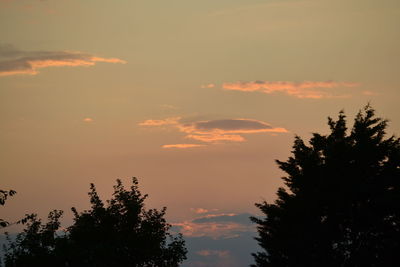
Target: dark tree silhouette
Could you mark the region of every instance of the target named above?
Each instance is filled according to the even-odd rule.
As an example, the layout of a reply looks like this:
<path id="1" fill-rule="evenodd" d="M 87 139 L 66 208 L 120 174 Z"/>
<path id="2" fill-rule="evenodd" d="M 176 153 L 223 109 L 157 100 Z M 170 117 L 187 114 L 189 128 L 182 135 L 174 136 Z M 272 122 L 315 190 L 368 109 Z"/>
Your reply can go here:
<path id="1" fill-rule="evenodd" d="M 347 133 L 345 114 L 340 112 L 337 121 L 329 118 L 330 134 L 326 135 L 315 133 L 307 146 L 300 137 L 296 136 L 291 157 L 286 161 L 277 161 L 278 166 L 288 175 L 282 178 L 288 189 L 280 188 L 277 192 L 277 199 L 274 204 L 263 202 L 255 205 L 265 214 L 264 218 L 251 218 L 257 225 L 259 236 L 257 240 L 264 251 L 253 254 L 256 262 L 255 266 L 353 266 L 400 266 L 400 140 L 394 137 L 384 139 L 387 121 L 376 117 L 372 108 L 368 105 L 357 114 L 351 132 Z"/>
<path id="2" fill-rule="evenodd" d="M 4 206 L 6 201 L 9 196 L 12 196 L 16 194 L 16 191 L 12 190 L 1 190 L 0 188 L 0 205 L 3 206 Z M 5 220 L 0 218 L 0 228 L 3 228 L 9 225 L 9 222 L 5 221 Z"/>
<path id="3" fill-rule="evenodd" d="M 42 224 L 40 219 L 38 219 L 36 214 L 32 214 L 28 215 L 18 223 L 26 224 L 26 227 L 23 232 L 18 234 L 15 240 L 12 240 L 6 232 L 6 236 L 9 243 L 5 248 L 5 257 L 4 262 L 6 266 L 63 266 L 65 265 L 56 264 L 56 260 L 59 260 L 55 251 L 57 243 L 63 239 L 57 235 L 57 231 L 60 227 L 60 219 L 63 212 L 62 211 L 54 210 L 48 214 L 48 221 L 46 224 Z"/>
<path id="4" fill-rule="evenodd" d="M 145 210 L 144 203 L 147 196 L 140 193 L 137 179 L 133 177 L 133 184 L 129 190 L 125 189 L 120 180 L 117 180 L 112 198 L 105 203 L 98 196 L 95 186 L 91 183 L 91 189 L 89 193 L 91 209 L 79 213 L 73 207 L 74 219 L 74 224 L 62 232 L 58 231 L 60 227 L 59 219 L 62 215 L 62 211 L 54 211 L 49 214 L 48 223 L 43 225 L 36 215 L 29 215 L 26 220 L 27 228 L 21 233 L 14 242 L 10 241 L 5 257 L 5 266 L 87 266 L 109 267 L 114 266 L 133 266 L 137 267 L 160 266 L 172 267 L 177 266 L 185 259 L 187 252 L 182 235 L 172 236 L 169 232 L 170 226 L 164 218 L 166 207 L 159 211 L 155 209 Z"/>

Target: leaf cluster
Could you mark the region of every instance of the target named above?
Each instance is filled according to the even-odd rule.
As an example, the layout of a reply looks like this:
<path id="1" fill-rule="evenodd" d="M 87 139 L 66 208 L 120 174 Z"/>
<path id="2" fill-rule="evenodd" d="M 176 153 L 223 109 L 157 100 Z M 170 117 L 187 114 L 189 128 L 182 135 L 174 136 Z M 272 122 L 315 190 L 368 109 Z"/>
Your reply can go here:
<path id="1" fill-rule="evenodd" d="M 0 188 L 0 205 L 3 206 L 4 206 L 6 201 L 9 196 L 12 196 L 16 194 L 16 191 L 12 190 L 1 190 Z M 0 228 L 3 228 L 8 226 L 9 224 L 9 222 L 5 221 L 6 220 L 0 218 Z"/>

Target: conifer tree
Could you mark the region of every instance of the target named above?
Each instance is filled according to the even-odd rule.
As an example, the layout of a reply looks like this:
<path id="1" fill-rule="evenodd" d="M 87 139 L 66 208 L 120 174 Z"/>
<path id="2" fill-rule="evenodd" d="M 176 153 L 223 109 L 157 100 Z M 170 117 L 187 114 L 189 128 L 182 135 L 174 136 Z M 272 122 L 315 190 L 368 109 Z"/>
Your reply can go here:
<path id="1" fill-rule="evenodd" d="M 286 186 L 278 189 L 275 203 L 262 202 L 256 205 L 266 217 L 252 219 L 258 226 L 259 237 L 255 238 L 264 251 L 253 254 L 257 266 L 289 267 L 294 266 L 400 266 L 400 140 L 393 136 L 385 139 L 387 121 L 376 117 L 373 109 L 369 105 L 357 114 L 352 129 L 348 132 L 344 113 L 340 112 L 337 120 L 327 119 L 331 131 L 327 136 L 315 133 L 307 145 L 299 136 L 295 138 L 292 155 L 287 161 L 277 161 L 278 167 L 288 174 L 282 178 Z"/>

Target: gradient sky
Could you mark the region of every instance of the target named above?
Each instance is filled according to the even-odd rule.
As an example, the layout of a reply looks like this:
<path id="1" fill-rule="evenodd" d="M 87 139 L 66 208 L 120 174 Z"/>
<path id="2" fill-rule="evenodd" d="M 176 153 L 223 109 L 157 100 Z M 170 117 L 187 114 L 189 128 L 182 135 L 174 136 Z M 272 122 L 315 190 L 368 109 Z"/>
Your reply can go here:
<path id="1" fill-rule="evenodd" d="M 1 189 L 14 189 L 19 192 L 2 210 L 2 217 L 12 221 L 29 212 L 37 212 L 44 217 L 50 209 L 88 208 L 87 193 L 90 181 L 96 184 L 101 195 L 108 199 L 116 178 L 121 178 L 128 186 L 131 175 L 139 177 L 141 191 L 150 194 L 147 204 L 150 208 L 168 206 L 168 220 L 181 227 L 195 224 L 196 216 L 232 216 L 257 212 L 254 203 L 264 200 L 273 201 L 282 176 L 273 159 L 287 159 L 296 133 L 308 140 L 312 132 L 327 133 L 326 116 L 334 117 L 343 108 L 351 124 L 356 112 L 370 101 L 380 116 L 391 120 L 389 133 L 400 133 L 400 28 L 400 2 L 396 0 L 182 0 L 84 0 L 0 0 L 0 159 Z M 199 250 L 196 255 L 227 260 L 229 250 Z M 218 238 L 225 235 L 225 229 L 216 228 L 223 234 L 209 233 L 206 226 L 202 225 L 198 237 Z M 71 214 L 66 212 L 66 221 L 70 222 Z"/>

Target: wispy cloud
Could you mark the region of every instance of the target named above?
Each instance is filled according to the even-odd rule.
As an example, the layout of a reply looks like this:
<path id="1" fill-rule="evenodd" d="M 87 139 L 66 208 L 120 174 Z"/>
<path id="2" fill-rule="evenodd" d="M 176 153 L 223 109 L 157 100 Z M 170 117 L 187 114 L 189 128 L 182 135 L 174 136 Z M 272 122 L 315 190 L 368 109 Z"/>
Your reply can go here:
<path id="1" fill-rule="evenodd" d="M 83 122 L 90 123 L 94 122 L 94 119 L 89 117 L 86 118 L 85 119 L 84 117 Z"/>
<path id="2" fill-rule="evenodd" d="M 230 119 L 212 120 L 200 121 L 189 123 L 181 124 L 180 127 L 181 131 L 188 133 L 205 134 L 210 134 L 210 132 L 222 134 L 238 134 L 251 133 L 274 132 L 287 132 L 287 130 L 283 128 L 274 128 L 269 124 L 265 122 L 257 120 L 251 119 L 246 119 L 240 118 L 238 119 Z"/>
<path id="3" fill-rule="evenodd" d="M 234 142 L 244 142 L 245 138 L 239 134 L 271 133 L 284 133 L 288 132 L 286 129 L 273 127 L 266 122 L 250 119 L 224 119 L 222 120 L 216 120 L 200 121 L 189 123 L 181 124 L 178 126 L 181 131 L 187 133 L 186 139 L 187 138 L 209 143 L 214 143 L 223 141 Z"/>
<path id="4" fill-rule="evenodd" d="M 228 250 L 200 250 L 195 253 L 201 256 L 207 257 L 211 256 L 215 256 L 223 258 L 224 257 L 229 257 L 230 255 L 230 251 Z"/>
<path id="5" fill-rule="evenodd" d="M 191 208 L 191 211 L 195 212 L 197 214 L 201 214 L 208 213 L 209 211 L 208 209 L 200 208 Z"/>
<path id="6" fill-rule="evenodd" d="M 190 208 L 191 211 L 197 214 L 205 214 L 211 212 L 215 212 L 219 210 L 217 209 L 213 209 L 209 210 L 211 209 L 199 208 Z"/>
<path id="7" fill-rule="evenodd" d="M 163 145 L 162 148 L 175 148 L 182 149 L 191 148 L 202 147 L 205 145 L 199 144 L 166 144 L 168 145 Z"/>
<path id="8" fill-rule="evenodd" d="M 366 90 L 368 91 L 363 91 L 362 94 L 368 96 L 378 96 L 379 94 L 379 93 L 371 91 Z"/>
<path id="9" fill-rule="evenodd" d="M 183 123 L 180 117 L 173 117 L 159 120 L 146 120 L 138 124 L 141 126 L 160 126 L 169 125 L 177 128 L 181 132 L 186 133 L 185 138 L 208 143 L 235 142 L 244 142 L 246 139 L 241 135 L 244 134 L 271 133 L 271 134 L 284 133 L 288 132 L 285 128 L 277 127 L 273 127 L 269 124 L 262 121 L 251 119 L 242 119 L 244 118 L 234 119 L 210 120 L 189 122 Z M 186 145 L 190 145 L 188 144 L 180 144 L 176 145 L 172 145 L 162 146 L 165 148 L 176 147 Z M 193 147 L 194 144 L 190 144 Z"/>
<path id="10" fill-rule="evenodd" d="M 178 124 L 181 117 L 172 117 L 168 118 L 159 120 L 154 120 L 150 119 L 139 123 L 140 126 L 155 126 L 172 125 L 176 125 Z"/>
<path id="11" fill-rule="evenodd" d="M 213 83 L 207 83 L 209 84 L 204 84 L 200 87 L 203 88 L 214 88 L 216 85 Z"/>
<path id="12" fill-rule="evenodd" d="M 20 50 L 11 45 L 0 45 L 0 76 L 6 76 L 20 74 L 37 75 L 40 68 L 67 66 L 73 67 L 80 66 L 94 66 L 97 62 L 116 63 L 126 63 L 126 61 L 116 58 L 105 58 L 78 51 L 26 51 Z"/>
<path id="13" fill-rule="evenodd" d="M 310 98 L 314 99 L 348 97 L 348 94 L 336 94 L 326 89 L 341 88 L 350 88 L 359 86 L 361 84 L 355 83 L 344 82 L 324 81 L 326 82 L 311 81 L 299 82 L 299 83 L 284 81 L 277 81 L 273 82 L 269 81 L 253 81 L 249 82 L 241 82 L 223 83 L 222 88 L 226 90 L 240 91 L 247 92 L 260 92 L 264 93 L 269 94 L 280 92 L 294 97 L 301 98 Z"/>
<path id="14" fill-rule="evenodd" d="M 173 226 L 178 227 L 180 232 L 185 236 L 192 237 L 210 237 L 214 239 L 227 238 L 232 238 L 236 236 L 241 232 L 247 232 L 251 230 L 251 226 L 246 226 L 238 223 L 230 222 L 216 223 L 212 222 L 208 223 L 195 223 L 188 221 L 184 221 L 186 222 L 172 224 Z"/>
<path id="15" fill-rule="evenodd" d="M 245 232 L 255 232 L 255 226 L 251 223 L 249 218 L 251 215 L 246 213 L 238 214 L 231 213 L 229 214 L 220 214 L 208 215 L 189 221 L 185 221 L 178 223 L 171 224 L 185 236 L 190 237 L 209 237 L 215 239 L 228 238 L 232 238 Z"/>
<path id="16" fill-rule="evenodd" d="M 217 142 L 221 141 L 238 142 L 244 142 L 245 140 L 245 138 L 239 135 L 234 135 L 214 134 L 190 134 L 185 137 L 186 138 L 196 140 L 209 143 Z"/>

